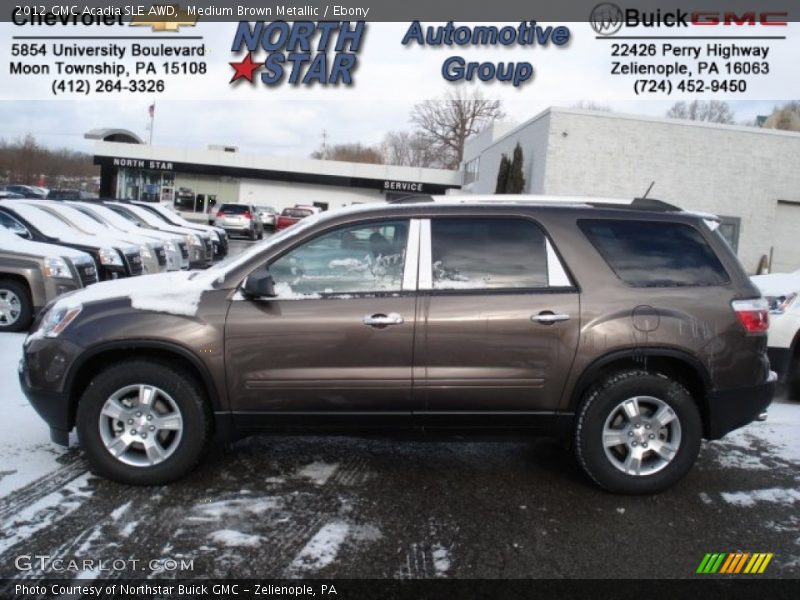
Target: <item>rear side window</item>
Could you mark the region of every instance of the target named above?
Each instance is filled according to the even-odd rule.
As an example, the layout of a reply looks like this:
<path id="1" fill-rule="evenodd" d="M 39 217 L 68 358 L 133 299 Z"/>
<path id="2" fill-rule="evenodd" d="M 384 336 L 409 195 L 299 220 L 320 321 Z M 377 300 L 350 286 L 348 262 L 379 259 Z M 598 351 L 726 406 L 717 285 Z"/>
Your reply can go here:
<path id="1" fill-rule="evenodd" d="M 282 216 L 294 218 L 304 218 L 313 214 L 313 211 L 307 209 L 291 208 L 287 208 L 282 211 Z"/>
<path id="2" fill-rule="evenodd" d="M 475 218 L 435 218 L 431 223 L 432 272 L 434 289 L 476 289 L 539 288 L 548 286 L 547 240 L 543 232 L 536 224 L 524 219 L 506 218 L 479 219 Z"/>
<path id="3" fill-rule="evenodd" d="M 634 287 L 716 286 L 726 284 L 729 280 L 728 274 L 708 243 L 696 229 L 686 224 L 665 222 L 614 220 L 579 220 L 579 226 L 594 246 L 621 280 Z"/>

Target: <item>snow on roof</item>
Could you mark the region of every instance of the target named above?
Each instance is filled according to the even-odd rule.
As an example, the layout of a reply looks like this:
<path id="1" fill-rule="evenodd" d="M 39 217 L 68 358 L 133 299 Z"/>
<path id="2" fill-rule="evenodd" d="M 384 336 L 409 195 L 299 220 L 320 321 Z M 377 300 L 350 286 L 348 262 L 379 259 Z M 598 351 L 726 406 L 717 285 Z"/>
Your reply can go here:
<path id="1" fill-rule="evenodd" d="M 3 201 L 3 205 L 7 206 L 29 221 L 46 236 L 53 237 L 63 242 L 87 245 L 106 245 L 120 248 L 127 252 L 137 250 L 136 246 L 124 241 L 108 235 L 100 235 L 81 233 L 66 224 L 51 214 L 29 203 L 18 201 Z"/>
<path id="2" fill-rule="evenodd" d="M 64 246 L 31 241 L 25 239 L 0 226 L 0 250 L 24 254 L 32 256 L 51 258 L 62 258 L 92 260 L 91 256 L 84 252 Z"/>

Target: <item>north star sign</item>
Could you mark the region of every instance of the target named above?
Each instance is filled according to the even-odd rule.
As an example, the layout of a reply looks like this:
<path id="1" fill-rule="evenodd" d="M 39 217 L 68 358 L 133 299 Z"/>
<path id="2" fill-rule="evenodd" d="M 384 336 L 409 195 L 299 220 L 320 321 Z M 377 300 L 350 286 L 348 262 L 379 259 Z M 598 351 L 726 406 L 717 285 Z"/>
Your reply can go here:
<path id="1" fill-rule="evenodd" d="M 125 158 L 113 158 L 113 165 L 119 167 L 136 168 L 156 170 L 173 170 L 173 163 L 162 161 Z"/>

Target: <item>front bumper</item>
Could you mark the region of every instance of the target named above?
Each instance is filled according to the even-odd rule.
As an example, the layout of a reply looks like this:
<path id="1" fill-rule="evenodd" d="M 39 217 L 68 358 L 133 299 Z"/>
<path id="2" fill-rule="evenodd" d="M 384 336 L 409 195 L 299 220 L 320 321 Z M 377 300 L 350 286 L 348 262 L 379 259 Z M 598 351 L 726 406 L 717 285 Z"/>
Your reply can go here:
<path id="1" fill-rule="evenodd" d="M 765 382 L 752 386 L 735 388 L 724 390 L 716 390 L 708 394 L 708 410 L 706 428 L 706 438 L 711 439 L 719 439 L 728 433 L 758 419 L 772 401 L 777 381 L 777 375 L 774 371 L 770 371 Z"/>
<path id="2" fill-rule="evenodd" d="M 69 433 L 73 426 L 68 394 L 61 392 L 38 390 L 31 386 L 26 367 L 24 361 L 20 361 L 18 371 L 20 386 L 23 392 L 35 410 L 50 427 L 50 437 L 53 442 L 64 446 L 68 445 Z"/>

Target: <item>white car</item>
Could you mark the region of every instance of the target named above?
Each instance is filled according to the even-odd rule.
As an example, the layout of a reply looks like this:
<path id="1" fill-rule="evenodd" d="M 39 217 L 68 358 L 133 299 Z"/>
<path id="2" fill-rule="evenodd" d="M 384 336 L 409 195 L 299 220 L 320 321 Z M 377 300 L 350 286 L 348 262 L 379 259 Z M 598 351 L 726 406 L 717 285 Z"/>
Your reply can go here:
<path id="1" fill-rule="evenodd" d="M 800 292 L 800 270 L 790 273 L 777 273 L 750 277 L 752 281 L 761 291 L 770 304 L 770 323 L 768 333 L 768 353 L 772 370 L 776 371 L 786 383 L 793 398 L 800 399 L 800 338 L 800 302 L 797 297 Z"/>

